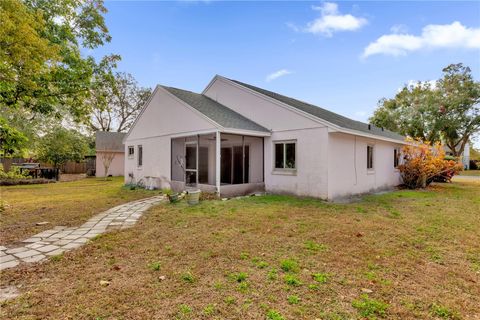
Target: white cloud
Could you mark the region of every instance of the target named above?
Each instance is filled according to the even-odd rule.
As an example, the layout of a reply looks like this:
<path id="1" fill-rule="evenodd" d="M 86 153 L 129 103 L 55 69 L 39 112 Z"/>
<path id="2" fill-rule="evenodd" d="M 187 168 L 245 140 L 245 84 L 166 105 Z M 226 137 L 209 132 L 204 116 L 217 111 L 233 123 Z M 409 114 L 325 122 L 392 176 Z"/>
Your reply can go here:
<path id="1" fill-rule="evenodd" d="M 282 69 L 267 75 L 266 80 L 268 82 L 272 81 L 279 78 L 292 73 L 291 71 L 284 69 Z"/>
<path id="2" fill-rule="evenodd" d="M 391 32 L 395 34 L 404 34 L 408 32 L 408 27 L 406 25 L 400 24 L 396 24 L 398 25 L 393 25 L 390 29 Z"/>
<path id="3" fill-rule="evenodd" d="M 335 32 L 346 31 L 354 31 L 359 29 L 368 23 L 367 19 L 360 17 L 356 17 L 350 14 L 341 14 L 338 10 L 338 6 L 336 3 L 326 2 L 319 6 L 312 6 L 314 10 L 320 11 L 320 17 L 308 23 L 304 31 L 315 34 L 320 34 L 330 38 Z"/>
<path id="4" fill-rule="evenodd" d="M 443 25 L 428 25 L 423 28 L 420 36 L 403 33 L 404 34 L 393 34 L 383 35 L 375 41 L 371 43 L 365 48 L 362 56 L 365 58 L 372 55 L 379 54 L 398 56 L 405 55 L 410 52 L 417 51 L 422 49 L 449 48 L 457 48 L 480 49 L 480 28 L 470 28 L 463 26 L 460 22 L 456 21 L 451 24 Z"/>

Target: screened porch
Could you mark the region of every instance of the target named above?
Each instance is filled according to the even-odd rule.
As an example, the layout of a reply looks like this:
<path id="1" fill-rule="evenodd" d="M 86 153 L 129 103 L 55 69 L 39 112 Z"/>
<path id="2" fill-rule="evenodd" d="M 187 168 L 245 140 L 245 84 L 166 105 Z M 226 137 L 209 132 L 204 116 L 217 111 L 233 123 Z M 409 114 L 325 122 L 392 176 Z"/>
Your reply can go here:
<path id="1" fill-rule="evenodd" d="M 253 136 L 216 132 L 175 138 L 171 139 L 171 185 L 174 190 L 179 191 L 189 187 L 195 187 L 207 192 L 216 192 L 224 196 L 231 196 L 251 193 L 264 190 L 264 138 Z"/>

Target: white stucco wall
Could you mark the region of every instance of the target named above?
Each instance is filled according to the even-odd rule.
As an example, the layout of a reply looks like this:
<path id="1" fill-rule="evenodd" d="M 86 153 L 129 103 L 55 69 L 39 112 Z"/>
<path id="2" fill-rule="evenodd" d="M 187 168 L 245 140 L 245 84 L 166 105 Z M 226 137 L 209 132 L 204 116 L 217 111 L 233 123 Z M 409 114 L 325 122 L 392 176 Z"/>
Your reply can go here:
<path id="1" fill-rule="evenodd" d="M 204 130 L 214 130 L 215 126 L 201 115 L 173 97 L 163 89 L 157 88 L 152 98 L 125 140 L 125 154 L 128 154 L 128 146 L 135 146 L 135 152 L 134 157 L 125 156 L 125 183 L 136 182 L 147 176 L 157 177 L 161 181 L 158 186 L 159 188 L 169 187 L 171 164 L 170 152 L 172 135 L 186 134 Z M 141 167 L 137 166 L 138 149 L 138 145 L 143 145 L 143 164 Z M 129 177 L 133 174 L 133 180 Z"/>
<path id="2" fill-rule="evenodd" d="M 364 193 L 372 191 L 392 188 L 400 184 L 400 178 L 398 170 L 394 168 L 394 148 L 401 148 L 401 144 L 397 144 L 378 140 L 365 138 L 341 133 L 329 133 L 328 152 L 328 179 L 329 183 L 328 194 L 329 199 L 344 197 L 354 194 Z M 367 170 L 367 145 L 374 145 L 374 150 L 373 159 L 374 165 L 373 170 Z"/>
<path id="3" fill-rule="evenodd" d="M 309 129 L 274 132 L 271 137 L 265 139 L 265 187 L 268 192 L 293 194 L 301 196 L 308 196 L 326 199 L 328 195 L 328 131 L 325 126 L 324 128 Z M 294 174 L 284 173 L 274 168 L 274 141 L 296 140 L 296 171 Z"/>
<path id="4" fill-rule="evenodd" d="M 114 157 L 109 167 L 108 171 L 108 175 L 117 176 L 123 176 L 124 174 L 124 167 L 125 161 L 123 152 L 119 152 L 115 153 Z M 103 152 L 97 150 L 96 155 L 96 177 L 104 177 L 106 176 L 104 167 L 102 157 Z"/>
<path id="5" fill-rule="evenodd" d="M 276 131 L 311 128 L 322 126 L 318 122 L 314 121 L 269 101 L 258 94 L 253 93 L 230 83 L 218 77 L 217 80 L 206 90 L 204 94 L 224 105 L 232 109 L 264 127 L 271 130 Z"/>

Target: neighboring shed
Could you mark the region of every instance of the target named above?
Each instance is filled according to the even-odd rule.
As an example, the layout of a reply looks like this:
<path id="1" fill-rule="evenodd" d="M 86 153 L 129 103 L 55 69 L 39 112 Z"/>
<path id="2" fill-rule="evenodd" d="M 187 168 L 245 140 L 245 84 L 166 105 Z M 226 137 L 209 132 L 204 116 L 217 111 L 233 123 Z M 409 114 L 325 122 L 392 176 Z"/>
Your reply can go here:
<path id="1" fill-rule="evenodd" d="M 124 174 L 125 152 L 124 145 L 122 141 L 125 136 L 125 133 L 117 132 L 108 132 L 98 131 L 96 134 L 95 144 L 96 154 L 96 177 L 115 176 L 123 176 Z M 108 172 L 105 172 L 105 164 L 109 162 L 111 163 L 108 167 Z"/>

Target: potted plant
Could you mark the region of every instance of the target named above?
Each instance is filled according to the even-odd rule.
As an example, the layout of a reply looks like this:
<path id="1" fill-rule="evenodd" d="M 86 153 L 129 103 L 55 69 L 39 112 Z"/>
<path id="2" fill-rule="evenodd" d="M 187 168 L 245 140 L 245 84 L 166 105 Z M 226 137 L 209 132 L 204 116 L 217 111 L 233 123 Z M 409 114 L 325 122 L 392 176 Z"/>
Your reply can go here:
<path id="1" fill-rule="evenodd" d="M 175 203 L 179 201 L 179 197 L 180 198 L 178 193 L 174 192 L 170 189 L 162 189 L 162 193 L 167 196 L 168 199 L 170 203 Z"/>

